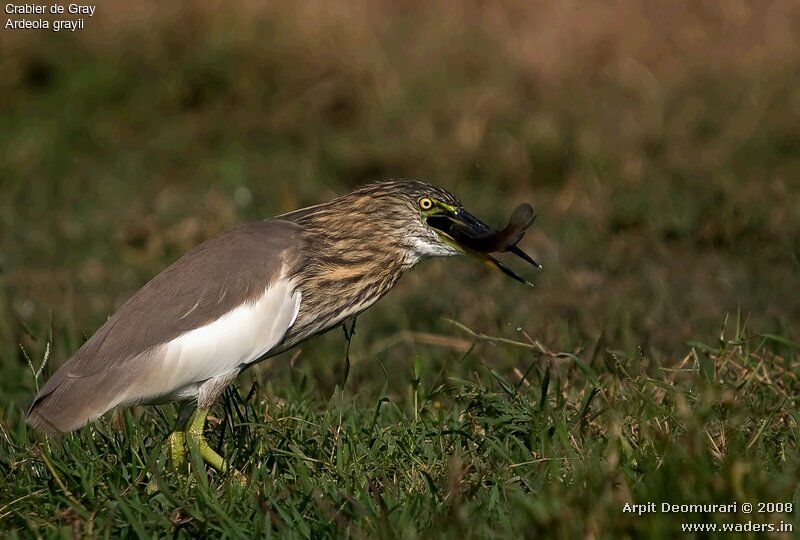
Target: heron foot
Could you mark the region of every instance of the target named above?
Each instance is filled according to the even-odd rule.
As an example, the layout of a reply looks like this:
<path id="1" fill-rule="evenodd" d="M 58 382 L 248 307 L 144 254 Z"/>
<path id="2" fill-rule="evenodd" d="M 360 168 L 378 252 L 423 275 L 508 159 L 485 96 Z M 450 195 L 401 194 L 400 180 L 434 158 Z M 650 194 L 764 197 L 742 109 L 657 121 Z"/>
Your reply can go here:
<path id="1" fill-rule="evenodd" d="M 179 431 L 175 430 L 170 434 L 167 440 L 168 450 L 168 454 L 173 467 L 176 469 L 180 468 L 186 461 L 186 456 L 185 435 L 183 431 Z"/>
<path id="2" fill-rule="evenodd" d="M 195 410 L 184 429 L 176 429 L 167 439 L 169 456 L 174 468 L 180 468 L 186 461 L 187 446 L 194 448 L 208 465 L 221 472 L 228 473 L 239 483 L 244 484 L 247 480 L 246 476 L 229 465 L 208 443 L 204 435 L 204 427 L 209 409 L 199 409 Z"/>

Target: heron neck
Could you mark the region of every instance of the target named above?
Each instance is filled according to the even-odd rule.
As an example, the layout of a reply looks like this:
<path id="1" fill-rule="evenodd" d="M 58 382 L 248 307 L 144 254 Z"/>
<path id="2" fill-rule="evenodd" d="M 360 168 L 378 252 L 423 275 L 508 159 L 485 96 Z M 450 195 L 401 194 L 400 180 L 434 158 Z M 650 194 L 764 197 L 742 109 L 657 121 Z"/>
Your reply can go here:
<path id="1" fill-rule="evenodd" d="M 306 215 L 296 221 L 306 230 L 307 248 L 298 259 L 294 273 L 296 284 L 302 295 L 301 308 L 288 340 L 301 341 L 340 324 L 347 319 L 361 313 L 388 292 L 396 283 L 404 272 L 418 262 L 419 258 L 391 231 L 391 227 L 363 213 L 326 211 L 322 209 Z"/>

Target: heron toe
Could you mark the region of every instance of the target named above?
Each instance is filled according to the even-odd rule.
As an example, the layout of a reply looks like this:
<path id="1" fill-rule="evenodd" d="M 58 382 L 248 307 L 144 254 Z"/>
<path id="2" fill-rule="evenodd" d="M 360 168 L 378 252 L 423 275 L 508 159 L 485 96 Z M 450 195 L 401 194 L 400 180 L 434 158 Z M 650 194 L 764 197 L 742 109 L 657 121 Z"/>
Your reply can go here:
<path id="1" fill-rule="evenodd" d="M 174 431 L 169 436 L 167 440 L 169 457 L 172 464 L 173 468 L 178 469 L 185 463 L 186 458 L 185 435 L 183 431 Z"/>
<path id="2" fill-rule="evenodd" d="M 179 422 L 176 430 L 171 433 L 167 440 L 169 456 L 174 469 L 181 468 L 186 461 L 187 446 L 194 448 L 205 462 L 218 471 L 232 474 L 233 478 L 242 483 L 246 482 L 247 478 L 244 474 L 230 467 L 223 457 L 211 448 L 204 435 L 204 428 L 208 412 L 208 408 L 197 408 L 186 425 Z"/>

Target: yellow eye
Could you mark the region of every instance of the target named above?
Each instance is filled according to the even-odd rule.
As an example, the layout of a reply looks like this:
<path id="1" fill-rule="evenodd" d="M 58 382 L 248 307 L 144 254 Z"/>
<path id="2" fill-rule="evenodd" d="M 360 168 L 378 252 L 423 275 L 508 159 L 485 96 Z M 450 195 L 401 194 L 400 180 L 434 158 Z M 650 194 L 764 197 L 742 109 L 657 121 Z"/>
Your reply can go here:
<path id="1" fill-rule="evenodd" d="M 419 200 L 419 205 L 422 210 L 428 210 L 432 208 L 433 204 L 432 200 L 428 197 L 424 197 Z"/>

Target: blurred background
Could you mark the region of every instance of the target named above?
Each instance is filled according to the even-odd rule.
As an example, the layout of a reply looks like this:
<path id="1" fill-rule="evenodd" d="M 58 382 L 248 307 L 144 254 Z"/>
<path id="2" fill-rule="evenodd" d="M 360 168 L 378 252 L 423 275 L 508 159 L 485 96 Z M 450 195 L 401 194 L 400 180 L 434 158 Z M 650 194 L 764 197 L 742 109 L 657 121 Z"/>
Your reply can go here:
<path id="1" fill-rule="evenodd" d="M 489 335 L 524 341 L 524 332 L 554 349 L 574 352 L 596 364 L 606 351 L 678 361 L 688 353 L 687 341 L 714 342 L 728 317 L 729 335 L 739 315 L 749 331 L 796 336 L 800 321 L 800 8 L 793 0 L 762 1 L 454 2 L 323 1 L 129 2 L 105 0 L 79 33 L 7 30 L 0 33 L 0 394 L 6 407 L 27 406 L 35 386 L 20 344 L 38 367 L 53 329 L 49 373 L 67 358 L 130 294 L 188 249 L 225 228 L 323 201 L 369 181 L 402 177 L 423 178 L 455 191 L 478 216 L 500 225 L 520 201 L 532 202 L 540 215 L 521 245 L 545 266 L 529 290 L 464 258 L 424 262 L 359 321 L 349 383 L 357 390 L 399 372 L 406 384 L 414 355 L 442 375 L 464 375 L 481 363 L 504 372 L 526 365 L 519 352 L 487 347 L 463 359 L 469 341 L 446 317 Z M 340 331 L 305 345 L 298 357 L 267 361 L 255 376 L 272 382 L 305 374 L 325 396 L 340 379 L 344 346 Z"/>

